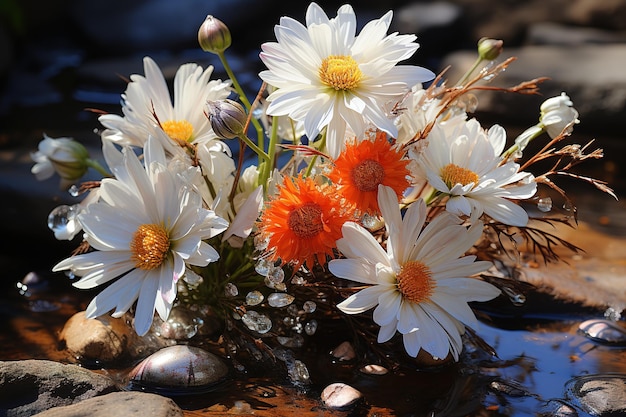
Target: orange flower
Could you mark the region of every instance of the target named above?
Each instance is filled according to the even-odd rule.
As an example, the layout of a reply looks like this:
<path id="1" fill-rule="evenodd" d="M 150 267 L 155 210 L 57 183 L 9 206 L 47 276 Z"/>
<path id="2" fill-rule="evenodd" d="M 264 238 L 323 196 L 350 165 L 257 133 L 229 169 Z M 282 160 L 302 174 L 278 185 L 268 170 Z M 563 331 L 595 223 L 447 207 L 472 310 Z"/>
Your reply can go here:
<path id="1" fill-rule="evenodd" d="M 285 263 L 292 263 L 297 271 L 299 266 L 305 263 L 309 268 L 313 267 L 315 260 L 322 264 L 326 262 L 326 255 L 333 256 L 333 250 L 336 246 L 336 240 L 342 237 L 341 228 L 345 221 L 350 220 L 342 206 L 335 190 L 329 186 L 318 186 L 311 177 L 305 178 L 299 177 L 294 179 L 286 178 L 283 185 L 279 187 L 279 195 L 268 203 L 259 221 L 259 230 L 261 234 L 269 238 L 268 250 L 272 251 L 270 259 L 275 260 L 279 258 Z"/>
<path id="2" fill-rule="evenodd" d="M 402 159 L 402 153 L 392 147 L 384 132 L 378 130 L 374 140 L 364 140 L 347 144 L 345 149 L 334 162 L 334 166 L 328 176 L 331 181 L 335 184 L 345 199 L 352 203 L 363 213 L 376 214 L 380 213 L 377 200 L 377 191 L 380 184 L 391 187 L 396 193 L 399 198 L 410 184 L 407 177 L 410 173 L 407 167 L 410 161 Z"/>

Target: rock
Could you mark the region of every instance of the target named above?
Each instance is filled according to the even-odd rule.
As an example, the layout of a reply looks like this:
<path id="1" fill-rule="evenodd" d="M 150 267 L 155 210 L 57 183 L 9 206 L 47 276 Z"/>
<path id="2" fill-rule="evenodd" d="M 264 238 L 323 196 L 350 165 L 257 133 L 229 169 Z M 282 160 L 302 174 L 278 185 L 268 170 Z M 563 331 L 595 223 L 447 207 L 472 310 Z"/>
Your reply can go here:
<path id="1" fill-rule="evenodd" d="M 333 383 L 324 388 L 321 394 L 321 398 L 325 406 L 332 409 L 342 410 L 350 407 L 356 404 L 356 403 L 363 398 L 361 392 L 350 386 L 344 383 Z"/>
<path id="2" fill-rule="evenodd" d="M 6 361 L 0 362 L 0 410 L 5 410 L 5 416 L 16 417 L 26 417 L 54 407 L 70 405 L 80 401 L 100 395 L 110 393 L 118 390 L 113 380 L 107 377 L 74 365 L 67 365 L 56 362 L 44 360 L 26 360 L 22 361 Z"/>
<path id="3" fill-rule="evenodd" d="M 176 395 L 207 392 L 213 390 L 218 385 L 226 380 L 229 370 L 227 366 L 218 356 L 197 347 L 185 345 L 174 345 L 157 351 L 149 356 L 129 372 L 130 381 L 129 388 L 134 389 Z"/>
<path id="4" fill-rule="evenodd" d="M 370 375 L 385 375 L 389 372 L 388 369 L 380 365 L 374 364 L 369 364 L 360 368 L 360 371 L 365 374 Z"/>
<path id="5" fill-rule="evenodd" d="M 60 334 L 60 338 L 65 344 L 68 351 L 80 361 L 112 362 L 118 359 L 124 355 L 128 347 L 136 339 L 136 334 L 131 327 L 127 325 L 124 318 L 118 319 L 105 315 L 92 319 L 86 318 L 86 313 L 82 311 L 75 314 L 66 323 Z"/>
<path id="6" fill-rule="evenodd" d="M 182 410 L 176 404 L 173 400 L 155 394 L 136 392 L 116 392 L 89 399 L 67 406 L 55 407 L 37 414 L 36 417 L 81 417 L 85 416 L 98 417 L 120 416 L 129 417 L 140 417 L 144 416 L 159 417 L 181 417 L 184 415 Z"/>
<path id="7" fill-rule="evenodd" d="M 352 345 L 350 342 L 345 341 L 340 344 L 333 350 L 330 352 L 332 356 L 336 358 L 340 361 L 349 361 L 353 360 L 356 356 L 356 354 Z"/>
<path id="8" fill-rule="evenodd" d="M 626 411 L 626 375 L 622 374 L 598 374 L 576 377 L 566 383 L 566 396 L 571 399 L 585 411 L 594 416 L 610 416 L 625 415 Z"/>

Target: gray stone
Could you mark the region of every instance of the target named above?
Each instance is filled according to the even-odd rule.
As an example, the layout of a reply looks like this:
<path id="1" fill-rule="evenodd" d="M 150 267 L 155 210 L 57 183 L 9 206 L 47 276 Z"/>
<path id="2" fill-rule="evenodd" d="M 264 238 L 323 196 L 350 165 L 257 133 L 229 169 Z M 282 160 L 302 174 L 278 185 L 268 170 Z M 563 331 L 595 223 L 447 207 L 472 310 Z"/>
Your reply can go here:
<path id="1" fill-rule="evenodd" d="M 592 415 L 597 416 L 614 416 L 626 414 L 626 375 L 622 374 L 600 374 L 596 375 L 587 375 L 575 378 L 569 381 L 566 385 L 566 396 L 571 399 L 582 409 Z"/>
<path id="2" fill-rule="evenodd" d="M 181 417 L 184 415 L 182 410 L 178 407 L 174 401 L 168 398 L 154 394 L 137 392 L 116 392 L 104 395 L 82 401 L 71 405 L 52 408 L 35 415 L 39 417 L 108 417 L 112 416 L 137 417 L 149 416 L 154 417 Z"/>
<path id="3" fill-rule="evenodd" d="M 88 370 L 75 365 L 67 365 L 56 362 L 44 360 L 25 360 L 23 361 L 8 361 L 0 362 L 0 410 L 5 410 L 3 415 L 10 417 L 30 416 L 53 407 L 69 405 L 92 397 L 117 391 L 116 383 L 110 378 Z"/>

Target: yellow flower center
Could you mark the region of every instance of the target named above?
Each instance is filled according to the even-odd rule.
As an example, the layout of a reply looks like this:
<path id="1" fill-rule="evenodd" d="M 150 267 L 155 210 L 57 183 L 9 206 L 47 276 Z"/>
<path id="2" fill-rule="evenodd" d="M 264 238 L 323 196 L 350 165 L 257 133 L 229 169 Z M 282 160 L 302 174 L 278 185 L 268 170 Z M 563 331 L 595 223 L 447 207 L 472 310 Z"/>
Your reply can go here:
<path id="1" fill-rule="evenodd" d="M 436 283 L 432 278 L 430 269 L 423 263 L 419 261 L 410 261 L 402 265 L 400 272 L 396 276 L 398 289 L 402 294 L 405 299 L 415 303 L 420 303 L 429 299 L 433 293 Z"/>
<path id="2" fill-rule="evenodd" d="M 454 164 L 450 163 L 443 167 L 440 173 L 441 177 L 444 182 L 449 188 L 453 188 L 457 184 L 461 184 L 464 186 L 471 183 L 477 184 L 479 180 L 479 176 L 474 172 L 468 169 L 458 166 Z"/>
<path id="3" fill-rule="evenodd" d="M 170 138 L 175 141 L 190 142 L 193 138 L 194 129 L 192 124 L 186 120 L 169 120 L 161 123 L 161 127 Z"/>
<path id="4" fill-rule="evenodd" d="M 360 191 L 368 192 L 377 190 L 379 184 L 381 184 L 385 176 L 385 172 L 383 166 L 378 162 L 370 159 L 366 159 L 357 164 L 351 171 L 351 177 L 354 184 Z"/>
<path id="5" fill-rule="evenodd" d="M 142 224 L 135 232 L 132 240 L 130 244 L 130 248 L 132 255 L 131 259 L 135 262 L 135 267 L 145 270 L 152 270 L 160 267 L 167 256 L 170 246 L 169 236 L 164 226 L 156 224 Z"/>
<path id="6" fill-rule="evenodd" d="M 322 211 L 319 205 L 311 202 L 312 203 L 307 203 L 289 213 L 287 221 L 288 228 L 299 238 L 304 239 L 308 239 L 314 237 L 324 230 L 325 228 L 322 217 Z"/>
<path id="7" fill-rule="evenodd" d="M 331 55 L 324 59 L 318 71 L 320 79 L 322 83 L 337 90 L 351 90 L 358 87 L 363 77 L 363 75 L 356 61 L 351 56 L 339 55 Z"/>

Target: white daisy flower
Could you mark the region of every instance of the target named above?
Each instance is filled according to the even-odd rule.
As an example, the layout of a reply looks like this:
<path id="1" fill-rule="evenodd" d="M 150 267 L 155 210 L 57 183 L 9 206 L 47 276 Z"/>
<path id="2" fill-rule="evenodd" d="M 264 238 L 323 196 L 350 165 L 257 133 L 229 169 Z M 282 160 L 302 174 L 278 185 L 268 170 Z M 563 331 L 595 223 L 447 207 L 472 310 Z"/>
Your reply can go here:
<path id="1" fill-rule="evenodd" d="M 276 42 L 263 43 L 260 56 L 268 69 L 259 74 L 264 81 L 277 88 L 268 98 L 269 104 L 267 111 L 269 115 L 288 115 L 296 121 L 303 121 L 306 134 L 312 142 L 325 126 L 328 153 L 335 159 L 342 149 L 347 125 L 359 137 L 363 136 L 368 121 L 395 138 L 398 129 L 384 111 L 388 102 L 399 101 L 404 93 L 414 85 L 434 78 L 434 73 L 418 66 L 398 66 L 397 63 L 412 56 L 419 46 L 414 35 L 386 34 L 392 19 L 391 10 L 381 18 L 369 22 L 356 37 L 356 17 L 351 5 L 344 5 L 337 11 L 337 17 L 330 19 L 317 3 L 311 3 L 306 12 L 306 26 L 289 17 L 281 17 L 279 25 L 275 26 Z"/>
<path id="2" fill-rule="evenodd" d="M 429 184 L 441 193 L 449 196 L 445 210 L 457 215 L 465 215 L 477 219 L 484 213 L 497 221 L 508 225 L 524 227 L 528 222 L 528 215 L 525 210 L 511 200 L 527 199 L 534 195 L 537 187 L 532 174 L 519 171 L 519 165 L 512 161 L 503 162 L 502 154 L 506 141 L 506 132 L 500 125 L 494 125 L 486 132 L 475 119 L 470 119 L 449 132 L 443 127 L 436 124 L 427 138 L 427 144 L 416 158 L 423 176 L 428 179 Z"/>
<path id="3" fill-rule="evenodd" d="M 102 135 L 118 144 L 142 147 L 148 136 L 159 126 L 172 140 L 172 147 L 176 141 L 196 143 L 218 138 L 212 131 L 209 121 L 205 114 L 207 102 L 211 100 L 221 100 L 227 98 L 231 92 L 231 83 L 218 80 L 210 80 L 214 68 L 210 65 L 205 69 L 193 63 L 181 65 L 175 75 L 173 87 L 173 99 L 162 71 L 152 58 L 146 56 L 143 61 L 145 75 L 133 74 L 122 97 L 122 108 L 123 116 L 108 114 L 99 117 L 99 121 L 107 128 Z"/>
<path id="4" fill-rule="evenodd" d="M 185 275 L 188 265 L 205 266 L 219 258 L 217 251 L 204 241 L 227 229 L 227 222 L 202 206 L 202 199 L 174 173 L 167 168 L 164 150 L 155 139 L 149 138 L 144 149 L 145 168 L 130 147 L 123 150 L 123 165 L 116 166 L 114 170 L 116 178 L 103 179 L 99 192 L 100 200 L 91 204 L 78 216 L 85 233 L 85 238 L 95 251 L 71 257 L 59 262 L 52 271 L 69 270 L 82 278 L 73 285 L 82 289 L 92 288 L 115 280 L 91 301 L 86 310 L 87 316 L 93 318 L 114 310 L 112 317 L 121 317 L 137 300 L 134 327 L 139 336 L 145 334 L 150 328 L 155 310 L 163 320 L 167 319 L 176 295 L 176 281 Z"/>
<path id="5" fill-rule="evenodd" d="M 231 92 L 231 81 L 210 80 L 213 70 L 212 65 L 204 69 L 193 62 L 180 66 L 175 75 L 173 87 L 173 102 L 164 76 L 159 67 L 150 57 L 144 57 L 144 75 L 133 74 L 125 92 L 122 96 L 122 111 L 124 116 L 109 114 L 100 116 L 99 120 L 106 129 L 102 133 L 103 140 L 109 140 L 120 145 L 143 146 L 148 136 L 158 138 L 169 155 L 188 156 L 184 144 L 195 144 L 197 158 L 203 171 L 215 189 L 221 189 L 234 173 L 235 166 L 230 149 L 213 131 L 207 116 L 207 102 L 226 99 Z"/>
<path id="6" fill-rule="evenodd" d="M 374 321 L 381 326 L 377 342 L 382 343 L 391 339 L 397 331 L 403 335 L 404 348 L 409 355 L 416 357 L 421 349 L 436 358 L 445 359 L 450 353 L 456 361 L 462 349 L 461 335 L 466 331 L 464 326 L 477 327 L 477 319 L 467 303 L 471 301 L 487 301 L 499 295 L 500 291 L 492 285 L 478 279 L 469 277 L 486 270 L 492 265 L 488 261 L 475 261 L 476 256 L 463 256 L 481 236 L 483 226 L 479 221 L 468 228 L 463 226 L 459 218 L 446 212 L 440 214 L 424 228 L 427 211 L 425 203 L 420 199 L 410 206 L 402 219 L 396 193 L 389 187 L 379 186 L 379 203 L 389 236 L 386 252 L 366 229 L 353 222 L 345 223 L 342 230 L 344 236 L 337 241 L 337 247 L 347 259 L 338 259 L 329 261 L 329 269 L 335 276 L 371 285 L 352 295 L 336 306 L 347 314 L 358 314 L 375 307 L 373 314 Z"/>

